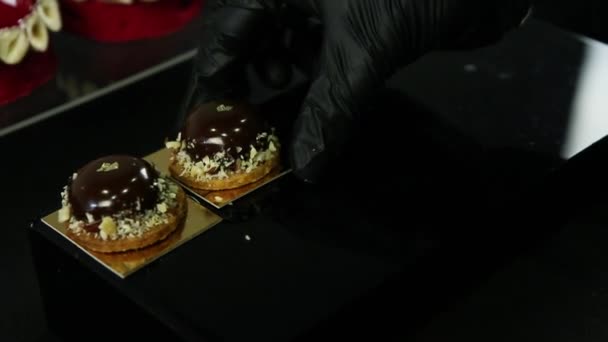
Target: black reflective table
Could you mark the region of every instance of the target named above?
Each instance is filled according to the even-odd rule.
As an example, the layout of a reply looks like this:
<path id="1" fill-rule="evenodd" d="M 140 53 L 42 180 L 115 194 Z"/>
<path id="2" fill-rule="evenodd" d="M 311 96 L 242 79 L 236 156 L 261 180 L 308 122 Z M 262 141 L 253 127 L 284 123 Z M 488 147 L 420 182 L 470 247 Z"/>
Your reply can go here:
<path id="1" fill-rule="evenodd" d="M 565 209 L 588 205 L 575 199 L 581 174 L 595 174 L 584 183 L 591 187 L 600 179 L 598 165 L 607 151 L 601 142 L 608 129 L 600 114 L 608 105 L 601 92 L 602 55 L 608 48 L 534 21 L 496 46 L 469 52 L 443 52 L 430 55 L 398 73 L 370 106 L 361 133 L 328 171 L 325 185 L 308 187 L 289 177 L 245 201 L 230 213 L 229 219 L 123 281 L 116 278 L 39 222 L 37 218 L 57 209 L 62 182 L 77 167 L 99 155 L 120 151 L 142 156 L 158 149 L 172 127 L 191 64 L 181 64 L 125 89 L 3 138 L 3 152 L 16 168 L 4 170 L 12 181 L 2 205 L 15 211 L 14 217 L 32 217 L 28 232 L 50 327 L 63 336 L 115 338 L 118 325 L 131 337 L 151 336 L 190 341 L 230 341 L 253 340 L 276 341 L 317 340 L 320 336 L 335 338 L 400 339 L 419 336 L 441 319 L 440 312 L 458 312 L 487 280 L 562 232 L 562 227 L 570 215 Z M 286 131 L 306 88 L 297 87 L 264 104 L 265 112 L 280 117 Z M 26 224 L 20 219 L 8 220 L 10 228 Z M 462 338 L 467 338 L 472 330 L 463 330 Z"/>
<path id="2" fill-rule="evenodd" d="M 608 190 L 606 154 L 608 150 L 608 139 L 604 138 L 571 160 L 569 165 L 562 170 L 557 184 L 548 194 L 556 198 L 550 212 L 540 219 L 534 229 L 552 229 L 556 232 L 536 246 L 515 258 L 479 285 L 475 292 L 459 303 L 444 310 L 434 318 L 432 322 L 420 329 L 415 340 L 420 341 L 457 340 L 478 341 L 539 341 L 602 341 L 608 337 L 606 322 L 608 316 L 606 290 L 608 286 L 608 256 L 605 245 L 608 240 L 608 202 L 605 197 Z"/>

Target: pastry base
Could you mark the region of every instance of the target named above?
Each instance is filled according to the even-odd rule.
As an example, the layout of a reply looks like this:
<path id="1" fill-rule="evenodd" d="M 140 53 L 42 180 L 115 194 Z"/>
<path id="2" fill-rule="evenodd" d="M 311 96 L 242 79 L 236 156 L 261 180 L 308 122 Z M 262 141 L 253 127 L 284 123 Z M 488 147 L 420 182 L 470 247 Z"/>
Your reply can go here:
<path id="1" fill-rule="evenodd" d="M 68 228 L 66 233 L 69 237 L 84 247 L 96 252 L 106 253 L 121 252 L 139 249 L 153 244 L 164 239 L 177 229 L 180 224 L 184 219 L 187 213 L 187 205 L 185 192 L 179 187 L 176 199 L 178 203 L 176 207 L 169 210 L 169 223 L 158 225 L 153 227 L 138 237 L 130 237 L 113 240 L 104 240 L 99 237 L 92 234 L 75 234 Z"/>
<path id="2" fill-rule="evenodd" d="M 280 162 L 280 158 L 278 154 L 273 158 L 260 165 L 249 173 L 241 172 L 235 173 L 224 179 L 213 179 L 200 181 L 186 175 L 179 175 L 183 172 L 183 168 L 178 162 L 173 151 L 170 161 L 169 170 L 172 176 L 189 187 L 201 190 L 222 190 L 238 188 L 248 184 L 253 183 L 261 179 L 270 173 L 274 168 L 278 166 Z"/>
<path id="3" fill-rule="evenodd" d="M 106 253 L 91 251 L 89 252 L 99 259 L 115 268 L 121 269 L 122 272 L 128 271 L 130 265 L 139 265 L 144 263 L 163 253 L 167 249 L 180 240 L 184 229 L 185 220 L 177 228 L 164 239 L 152 245 L 139 249 L 113 253 Z"/>

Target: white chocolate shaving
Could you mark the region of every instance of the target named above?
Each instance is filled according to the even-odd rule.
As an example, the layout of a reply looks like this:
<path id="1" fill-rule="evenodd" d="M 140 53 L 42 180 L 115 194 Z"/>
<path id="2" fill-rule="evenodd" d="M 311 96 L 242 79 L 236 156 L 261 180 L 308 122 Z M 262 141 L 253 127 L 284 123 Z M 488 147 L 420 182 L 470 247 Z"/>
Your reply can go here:
<path id="1" fill-rule="evenodd" d="M 280 144 L 277 137 L 273 134 L 269 134 L 264 132 L 257 135 L 257 141 L 266 139 L 268 143 L 268 148 L 263 150 L 258 150 L 251 144 L 248 159 L 241 155 L 237 165 L 237 170 L 234 172 L 231 166 L 236 161 L 231 159 L 226 159 L 226 153 L 222 151 L 210 156 L 204 156 L 201 158 L 196 158 L 185 151 L 184 145 L 192 145 L 191 141 L 186 144 L 182 144 L 182 146 L 176 155 L 176 161 L 182 168 L 181 176 L 186 176 L 201 181 L 213 179 L 225 179 L 236 172 L 238 173 L 242 172 L 249 173 L 261 164 L 276 157 L 279 151 Z M 237 153 L 242 152 L 242 147 L 238 146 L 236 148 Z"/>
<path id="2" fill-rule="evenodd" d="M 85 213 L 88 223 L 93 223 L 95 221 L 93 215 L 92 215 L 89 213 Z"/>

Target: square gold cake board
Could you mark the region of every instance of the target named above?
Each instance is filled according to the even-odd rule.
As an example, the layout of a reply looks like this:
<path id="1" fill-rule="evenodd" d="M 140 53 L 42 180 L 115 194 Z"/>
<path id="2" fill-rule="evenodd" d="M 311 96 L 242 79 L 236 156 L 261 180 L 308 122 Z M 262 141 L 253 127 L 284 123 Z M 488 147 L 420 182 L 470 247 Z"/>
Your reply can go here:
<path id="1" fill-rule="evenodd" d="M 42 222 L 50 227 L 102 265 L 120 277 L 124 278 L 147 265 L 221 222 L 222 218 L 187 196 L 188 210 L 185 222 L 165 239 L 157 244 L 134 251 L 119 253 L 100 253 L 89 250 L 70 238 L 67 234 L 65 225 L 58 222 L 58 210 L 42 218 Z M 158 166 L 162 165 L 158 160 L 152 161 L 149 156 L 143 158 L 154 163 Z"/>
<path id="2" fill-rule="evenodd" d="M 70 238 L 67 234 L 65 225 L 58 222 L 58 210 L 42 218 L 42 221 L 102 265 L 120 277 L 125 278 L 131 274 L 149 264 L 188 241 L 211 228 L 223 220 L 214 213 L 187 197 L 188 205 L 188 212 L 185 222 L 166 238 L 162 241 L 151 246 L 134 251 L 118 253 L 100 253 L 89 250 Z"/>
<path id="3" fill-rule="evenodd" d="M 271 182 L 276 180 L 289 173 L 292 169 L 286 169 L 281 166 L 272 171 L 264 178 L 256 182 L 239 188 L 219 191 L 209 191 L 194 189 L 179 181 L 177 178 L 170 177 L 180 184 L 183 188 L 188 190 L 192 195 L 217 209 L 224 207 Z M 171 176 L 169 172 L 169 163 L 170 151 L 164 148 L 148 156 L 146 159 L 153 163 L 158 170 L 166 175 Z"/>

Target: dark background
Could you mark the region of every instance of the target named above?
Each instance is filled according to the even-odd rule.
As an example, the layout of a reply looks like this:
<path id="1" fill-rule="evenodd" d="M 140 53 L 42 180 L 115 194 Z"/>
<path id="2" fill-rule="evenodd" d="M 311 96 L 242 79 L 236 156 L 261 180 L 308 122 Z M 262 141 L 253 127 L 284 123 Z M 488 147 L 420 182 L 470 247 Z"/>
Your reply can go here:
<path id="1" fill-rule="evenodd" d="M 41 306 L 39 290 L 31 262 L 25 231 L 28 221 L 38 215 L 37 208 L 26 206 L 27 193 L 35 191 L 52 193 L 55 184 L 33 185 L 33 180 L 22 193 L 9 193 L 1 202 L 5 213 L 17 205 L 21 209 L 7 214 L 3 223 L 4 233 L 0 243 L 1 256 L 0 269 L 1 292 L 0 299 L 0 341 L 54 341 L 54 337 L 46 331 L 46 325 Z M 608 26 L 605 21 L 608 17 L 608 2 L 604 0 L 569 1 L 539 0 L 536 4 L 535 17 L 552 23 L 557 26 L 608 43 Z M 161 94 L 165 97 L 162 102 L 164 107 L 156 110 L 169 111 L 171 106 L 179 101 L 180 93 L 184 90 L 183 86 L 167 87 L 163 85 L 186 82 L 187 68 L 177 68 L 162 76 L 154 77 L 112 95 L 113 100 L 126 102 L 130 98 L 150 93 Z M 32 160 L 29 156 L 19 155 L 19 148 L 14 147 L 14 142 L 24 142 L 19 136 L 36 137 L 36 129 L 32 128 L 20 133 L 16 133 L 14 137 L 3 138 L 0 142 L 1 151 L 11 150 L 7 159 L 19 162 L 1 165 L 6 166 L 28 168 L 41 167 L 39 160 Z M 82 107 L 79 111 L 89 111 L 94 110 L 102 116 L 104 110 L 112 110 L 118 104 L 102 99 Z M 52 167 L 53 155 L 44 156 L 45 167 Z M 129 110 L 137 110 L 131 107 L 123 107 L 126 116 Z M 57 150 L 57 154 L 70 152 L 66 151 Z"/>
<path id="2" fill-rule="evenodd" d="M 608 2 L 600 0 L 583 0 L 577 1 L 555 0 L 537 0 L 535 3 L 535 17 L 548 21 L 562 28 L 573 31 L 586 36 L 606 42 L 608 41 L 608 25 L 605 23 L 608 18 Z"/>

